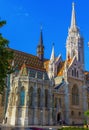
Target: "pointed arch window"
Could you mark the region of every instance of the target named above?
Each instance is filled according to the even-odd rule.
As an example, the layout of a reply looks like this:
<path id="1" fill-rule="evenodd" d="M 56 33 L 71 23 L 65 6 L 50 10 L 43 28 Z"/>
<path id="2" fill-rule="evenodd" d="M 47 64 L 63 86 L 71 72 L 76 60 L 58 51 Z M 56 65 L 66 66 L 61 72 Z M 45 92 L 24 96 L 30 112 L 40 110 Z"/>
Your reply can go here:
<path id="1" fill-rule="evenodd" d="M 40 103 L 41 99 L 40 101 L 41 97 L 41 89 L 39 87 L 37 91 L 38 95 L 38 107 L 40 107 L 41 101 Z"/>
<path id="2" fill-rule="evenodd" d="M 74 85 L 72 89 L 72 105 L 79 105 L 79 91 L 77 85 Z"/>
<path id="3" fill-rule="evenodd" d="M 32 107 L 33 105 L 33 88 L 32 86 L 29 90 L 29 106 Z"/>
<path id="4" fill-rule="evenodd" d="M 72 76 L 74 76 L 74 70 L 72 68 Z"/>
<path id="5" fill-rule="evenodd" d="M 45 107 L 49 106 L 48 105 L 48 91 L 49 90 L 45 89 Z"/>
<path id="6" fill-rule="evenodd" d="M 76 68 L 74 68 L 74 75 L 76 78 Z"/>
<path id="7" fill-rule="evenodd" d="M 20 104 L 22 107 L 25 103 L 25 92 L 24 85 L 21 89 L 20 96 Z"/>

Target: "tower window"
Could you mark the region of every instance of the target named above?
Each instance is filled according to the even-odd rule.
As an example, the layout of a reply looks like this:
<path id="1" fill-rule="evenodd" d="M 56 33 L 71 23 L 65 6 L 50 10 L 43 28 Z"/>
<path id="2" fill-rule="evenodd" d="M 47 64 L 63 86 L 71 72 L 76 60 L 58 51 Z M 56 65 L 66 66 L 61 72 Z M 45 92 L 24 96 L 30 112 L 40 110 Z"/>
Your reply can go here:
<path id="1" fill-rule="evenodd" d="M 74 68 L 74 75 L 76 78 L 76 68 Z"/>
<path id="2" fill-rule="evenodd" d="M 77 85 L 74 85 L 72 89 L 72 105 L 79 105 L 79 91 Z"/>
<path id="3" fill-rule="evenodd" d="M 74 71 L 72 69 L 72 76 L 74 76 Z"/>

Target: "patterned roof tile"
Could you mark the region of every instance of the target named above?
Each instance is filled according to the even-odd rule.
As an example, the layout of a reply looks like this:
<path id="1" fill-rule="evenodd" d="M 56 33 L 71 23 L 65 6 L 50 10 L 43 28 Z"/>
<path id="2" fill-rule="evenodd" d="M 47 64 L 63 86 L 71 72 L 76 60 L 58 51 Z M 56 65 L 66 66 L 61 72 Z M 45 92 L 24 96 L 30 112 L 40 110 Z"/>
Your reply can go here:
<path id="1" fill-rule="evenodd" d="M 14 61 L 15 67 L 17 64 L 20 68 L 22 66 L 25 61 L 26 66 L 29 66 L 27 67 L 32 68 L 45 71 L 45 69 L 42 61 L 36 56 L 26 53 L 19 51 L 9 48 L 9 50 L 13 51 L 14 53 Z"/>

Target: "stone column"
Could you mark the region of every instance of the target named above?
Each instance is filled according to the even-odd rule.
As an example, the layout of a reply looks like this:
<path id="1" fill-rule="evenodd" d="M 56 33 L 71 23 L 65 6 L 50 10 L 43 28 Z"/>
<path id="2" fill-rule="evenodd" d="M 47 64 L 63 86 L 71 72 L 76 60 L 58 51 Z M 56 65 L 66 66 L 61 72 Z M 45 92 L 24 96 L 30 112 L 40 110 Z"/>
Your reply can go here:
<path id="1" fill-rule="evenodd" d="M 28 105 L 27 107 L 28 103 L 28 89 L 25 93 L 25 99 L 24 112 L 24 125 L 28 125 Z"/>
<path id="2" fill-rule="evenodd" d="M 34 111 L 34 115 L 33 113 L 34 117 L 34 123 L 35 125 L 38 124 L 38 120 L 36 119 L 38 119 L 37 114 L 37 102 L 38 104 L 37 99 L 37 80 L 36 83 L 34 87 L 33 97 L 34 99 L 34 105 L 33 103 Z"/>
<path id="3" fill-rule="evenodd" d="M 52 125 L 53 124 L 52 117 L 52 109 L 51 107 L 48 111 L 48 125 Z"/>
<path id="4" fill-rule="evenodd" d="M 27 126 L 29 121 L 28 120 L 28 92 L 29 88 L 28 90 L 29 86 L 29 77 L 26 76 L 27 80 L 26 78 L 25 91 L 25 97 L 24 110 L 23 108 L 24 112 L 24 125 L 26 125 Z"/>
<path id="5" fill-rule="evenodd" d="M 41 110 L 42 111 L 42 121 L 44 122 L 42 124 L 45 125 L 45 89 L 44 89 L 45 87 L 44 87 L 44 83 L 43 83 L 43 85 L 42 85 L 42 91 L 41 91 L 41 109 L 43 109 Z M 44 82 L 44 81 L 43 81 Z"/>
<path id="6" fill-rule="evenodd" d="M 86 86 L 82 86 L 83 90 L 82 88 L 83 93 L 82 98 L 83 98 L 82 102 L 83 101 L 82 103 L 83 107 L 83 112 L 84 112 L 88 109 L 87 102 L 87 87 Z M 84 116 L 83 114 L 83 118 L 84 120 Z M 86 118 L 86 117 L 85 116 L 85 118 Z"/>
<path id="7" fill-rule="evenodd" d="M 15 126 L 16 124 L 16 113 L 17 107 L 15 106 L 14 105 L 12 109 L 11 122 L 8 124 Z"/>
<path id="8" fill-rule="evenodd" d="M 49 104 L 50 108 L 50 125 L 54 124 L 53 123 L 53 98 L 52 87 L 49 92 L 51 93 L 49 93 L 50 99 L 50 106 Z"/>
<path id="9" fill-rule="evenodd" d="M 70 111 L 69 104 L 69 95 L 68 86 L 68 82 L 65 86 L 65 114 L 66 112 L 65 116 L 66 114 L 65 121 L 69 124 L 70 124 L 69 115 L 70 114 L 69 111 L 70 113 L 69 109 Z"/>

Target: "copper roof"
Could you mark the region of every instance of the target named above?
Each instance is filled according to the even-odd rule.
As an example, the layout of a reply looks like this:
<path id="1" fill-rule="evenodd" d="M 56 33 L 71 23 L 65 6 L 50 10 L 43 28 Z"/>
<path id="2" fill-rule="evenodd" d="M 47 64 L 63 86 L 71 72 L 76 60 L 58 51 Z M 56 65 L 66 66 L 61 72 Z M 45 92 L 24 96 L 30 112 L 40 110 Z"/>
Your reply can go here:
<path id="1" fill-rule="evenodd" d="M 9 50 L 13 51 L 14 53 L 14 63 L 15 67 L 17 64 L 21 69 L 21 67 L 23 64 L 24 63 L 25 63 L 27 67 L 36 69 L 45 71 L 43 63 L 38 57 L 31 54 L 30 54 L 16 50 L 12 49 L 9 48 Z"/>

